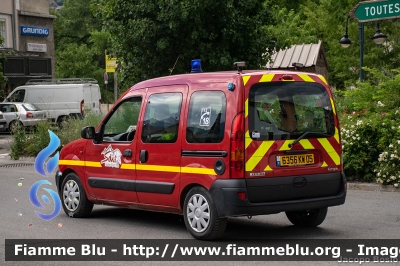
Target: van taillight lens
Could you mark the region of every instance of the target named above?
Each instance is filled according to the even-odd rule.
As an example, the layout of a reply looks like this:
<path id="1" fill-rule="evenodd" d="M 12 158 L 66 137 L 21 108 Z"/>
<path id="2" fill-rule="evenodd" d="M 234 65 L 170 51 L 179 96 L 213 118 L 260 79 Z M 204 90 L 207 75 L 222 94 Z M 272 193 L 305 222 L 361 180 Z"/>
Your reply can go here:
<path id="1" fill-rule="evenodd" d="M 34 116 L 32 113 L 28 112 L 26 114 L 26 118 L 33 118 Z"/>
<path id="2" fill-rule="evenodd" d="M 230 167 L 231 175 L 230 173 L 231 178 L 244 178 L 244 113 L 239 113 L 234 119 L 233 121 L 231 137 L 230 160 Z"/>
<path id="3" fill-rule="evenodd" d="M 82 100 L 80 104 L 80 110 L 81 114 L 84 114 L 84 100 Z"/>

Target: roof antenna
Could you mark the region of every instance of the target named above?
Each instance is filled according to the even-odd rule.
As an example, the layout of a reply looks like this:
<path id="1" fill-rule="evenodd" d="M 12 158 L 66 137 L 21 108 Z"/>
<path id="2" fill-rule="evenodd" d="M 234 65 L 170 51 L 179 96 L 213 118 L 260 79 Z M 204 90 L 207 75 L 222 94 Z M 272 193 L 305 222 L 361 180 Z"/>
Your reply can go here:
<path id="1" fill-rule="evenodd" d="M 240 61 L 242 62 L 234 62 L 234 67 L 237 68 L 239 74 L 240 73 L 241 73 L 246 64 L 244 61 Z"/>

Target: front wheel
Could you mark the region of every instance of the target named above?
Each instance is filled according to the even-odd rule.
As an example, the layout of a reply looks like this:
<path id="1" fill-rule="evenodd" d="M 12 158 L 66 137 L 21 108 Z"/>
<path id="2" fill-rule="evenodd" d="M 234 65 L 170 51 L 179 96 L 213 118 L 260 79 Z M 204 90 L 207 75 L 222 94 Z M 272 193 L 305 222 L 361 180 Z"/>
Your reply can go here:
<path id="1" fill-rule="evenodd" d="M 185 224 L 187 229 L 194 238 L 202 240 L 206 240 L 219 238 L 224 233 L 226 226 L 227 222 L 227 218 L 220 218 L 217 213 L 216 209 L 215 204 L 209 192 L 205 188 L 201 187 L 193 187 L 188 193 L 185 198 L 183 211 Z"/>
<path id="2" fill-rule="evenodd" d="M 79 178 L 78 175 L 72 172 L 68 174 L 65 178 L 62 183 L 61 190 L 61 195 L 62 205 L 65 212 L 68 216 L 73 217 L 79 218 L 88 216 L 91 212 L 93 207 L 93 203 L 87 199 L 86 194 Z"/>
<path id="3" fill-rule="evenodd" d="M 291 223 L 297 226 L 308 227 L 316 227 L 322 223 L 325 220 L 327 213 L 328 208 L 319 208 L 321 209 L 302 211 L 298 211 L 286 212 L 287 217 Z"/>

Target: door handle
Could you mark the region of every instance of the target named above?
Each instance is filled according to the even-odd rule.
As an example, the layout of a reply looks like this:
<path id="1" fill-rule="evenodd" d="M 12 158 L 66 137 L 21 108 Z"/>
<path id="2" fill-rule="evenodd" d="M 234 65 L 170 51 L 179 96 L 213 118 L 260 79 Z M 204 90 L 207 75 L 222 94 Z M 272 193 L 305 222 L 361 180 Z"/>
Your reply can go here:
<path id="1" fill-rule="evenodd" d="M 140 152 L 140 156 L 139 160 L 140 158 L 140 163 L 146 163 L 148 160 L 148 154 L 147 150 L 141 150 Z"/>
<path id="2" fill-rule="evenodd" d="M 124 150 L 123 156 L 125 157 L 129 157 L 127 158 L 132 157 L 132 150 L 128 149 L 126 150 Z"/>

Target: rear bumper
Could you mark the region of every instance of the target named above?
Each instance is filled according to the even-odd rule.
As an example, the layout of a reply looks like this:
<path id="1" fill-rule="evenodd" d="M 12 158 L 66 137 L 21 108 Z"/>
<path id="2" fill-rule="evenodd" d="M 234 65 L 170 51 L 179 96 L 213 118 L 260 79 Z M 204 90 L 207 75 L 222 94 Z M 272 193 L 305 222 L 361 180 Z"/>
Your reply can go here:
<path id="1" fill-rule="evenodd" d="M 35 126 L 39 124 L 40 122 L 44 122 L 47 121 L 47 118 L 42 118 L 38 119 L 32 119 L 20 121 L 22 122 L 24 126 L 28 127 L 31 126 Z"/>
<path id="2" fill-rule="evenodd" d="M 338 173 L 341 180 L 337 192 L 333 195 L 324 196 L 320 194 L 317 196 L 313 193 L 308 194 L 311 196 L 300 195 L 296 198 L 282 200 L 276 199 L 276 193 L 268 193 L 266 188 L 264 200 L 263 202 L 252 202 L 248 199 L 253 197 L 249 194 L 249 190 L 253 191 L 254 187 L 249 188 L 246 179 L 240 179 L 218 180 L 211 186 L 210 190 L 216 206 L 219 217 L 259 215 L 277 213 L 285 211 L 300 211 L 335 206 L 344 204 L 346 196 L 346 179 L 344 173 Z M 245 192 L 247 196 L 247 200 L 243 200 L 238 197 L 238 192 Z M 265 183 L 270 180 L 264 179 L 257 179 L 261 187 L 265 187 Z M 326 175 L 314 175 L 313 178 L 320 176 L 323 180 Z M 271 194 L 271 200 L 267 199 L 269 194 Z M 291 179 L 295 179 L 297 177 L 290 177 Z M 252 186 L 254 186 L 254 181 L 252 181 Z"/>

